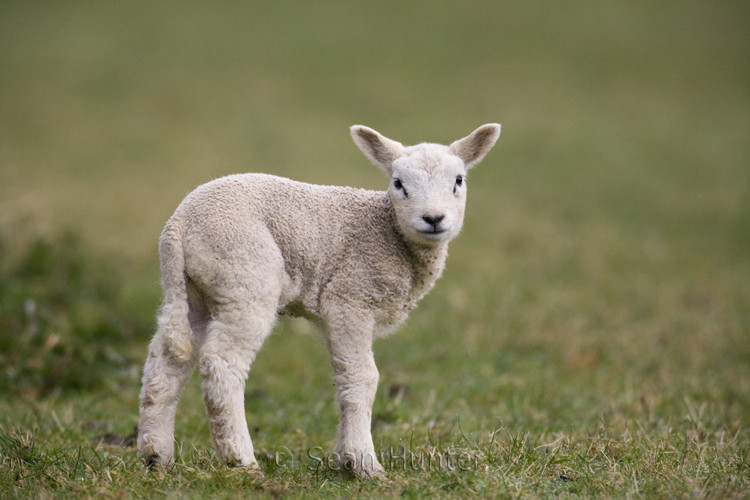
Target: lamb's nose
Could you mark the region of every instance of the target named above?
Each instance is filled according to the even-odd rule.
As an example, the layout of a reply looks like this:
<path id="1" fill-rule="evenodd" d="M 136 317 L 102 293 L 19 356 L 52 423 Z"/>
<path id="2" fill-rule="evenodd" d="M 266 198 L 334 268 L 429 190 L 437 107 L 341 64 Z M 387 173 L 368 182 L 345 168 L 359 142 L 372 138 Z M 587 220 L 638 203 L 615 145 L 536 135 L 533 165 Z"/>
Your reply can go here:
<path id="1" fill-rule="evenodd" d="M 431 225 L 436 226 L 444 219 L 444 215 L 428 216 L 427 215 L 422 217 L 424 221 Z"/>

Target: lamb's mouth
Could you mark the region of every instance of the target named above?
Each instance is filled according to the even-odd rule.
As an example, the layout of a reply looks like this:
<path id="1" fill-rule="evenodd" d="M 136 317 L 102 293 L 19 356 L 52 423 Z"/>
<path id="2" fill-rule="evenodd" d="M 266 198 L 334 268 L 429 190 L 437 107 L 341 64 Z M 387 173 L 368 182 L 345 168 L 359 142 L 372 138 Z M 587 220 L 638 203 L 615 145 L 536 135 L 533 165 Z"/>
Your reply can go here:
<path id="1" fill-rule="evenodd" d="M 439 239 L 443 237 L 449 231 L 445 229 L 434 229 L 426 231 L 419 230 L 420 235 L 428 239 Z"/>

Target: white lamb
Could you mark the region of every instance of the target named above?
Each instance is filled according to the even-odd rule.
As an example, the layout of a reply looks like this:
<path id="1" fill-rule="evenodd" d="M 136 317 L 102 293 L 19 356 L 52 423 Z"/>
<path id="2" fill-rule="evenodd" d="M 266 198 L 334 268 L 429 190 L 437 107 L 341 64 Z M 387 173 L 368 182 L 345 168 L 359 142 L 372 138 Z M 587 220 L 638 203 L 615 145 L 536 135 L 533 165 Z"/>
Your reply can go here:
<path id="1" fill-rule="evenodd" d="M 443 271 L 449 241 L 460 232 L 464 216 L 467 169 L 479 162 L 497 141 L 501 129 L 499 124 L 487 124 L 448 146 L 427 143 L 406 147 L 362 125 L 350 129 L 356 146 L 392 179 L 387 192 L 306 184 L 265 174 L 232 175 L 204 184 L 188 195 L 168 222 L 160 238 L 161 269 L 165 298 L 144 370 L 137 451 L 148 466 L 173 463 L 175 411 L 180 393 L 198 363 L 213 444 L 219 458 L 231 465 L 258 468 L 246 422 L 244 403 L 245 382 L 252 363 L 280 313 L 305 317 L 315 322 L 323 331 L 333 367 L 340 418 L 334 455 L 336 465 L 361 477 L 382 475 L 371 435 L 371 413 L 379 376 L 371 349 L 373 338 L 392 332 L 433 285 Z"/>

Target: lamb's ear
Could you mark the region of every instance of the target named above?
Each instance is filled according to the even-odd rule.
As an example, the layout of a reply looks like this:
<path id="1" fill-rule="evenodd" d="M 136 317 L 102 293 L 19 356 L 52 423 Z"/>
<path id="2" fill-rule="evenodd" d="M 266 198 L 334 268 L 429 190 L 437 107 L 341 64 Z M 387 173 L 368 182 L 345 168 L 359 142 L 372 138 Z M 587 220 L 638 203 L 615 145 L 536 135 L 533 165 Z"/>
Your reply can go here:
<path id="1" fill-rule="evenodd" d="M 462 160 L 468 169 L 481 161 L 494 145 L 499 137 L 501 130 L 501 124 L 485 124 L 477 129 L 468 136 L 453 143 L 449 146 L 449 152 Z"/>
<path id="2" fill-rule="evenodd" d="M 379 166 L 390 176 L 392 173 L 392 165 L 395 160 L 402 156 L 405 150 L 404 146 L 400 143 L 389 139 L 383 136 L 374 130 L 364 126 L 359 125 L 355 125 L 350 128 L 351 135 L 355 143 L 370 161 Z"/>

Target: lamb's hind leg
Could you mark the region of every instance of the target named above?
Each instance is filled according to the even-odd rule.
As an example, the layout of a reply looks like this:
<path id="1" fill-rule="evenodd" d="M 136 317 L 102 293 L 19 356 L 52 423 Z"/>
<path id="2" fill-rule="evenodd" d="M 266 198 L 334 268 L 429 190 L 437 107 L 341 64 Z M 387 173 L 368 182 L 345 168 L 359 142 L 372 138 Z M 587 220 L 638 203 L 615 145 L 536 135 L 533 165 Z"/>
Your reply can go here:
<path id="1" fill-rule="evenodd" d="M 184 307 L 165 307 L 159 318 L 159 327 L 150 345 L 148 358 L 144 369 L 140 402 L 140 413 L 138 439 L 138 453 L 148 466 L 161 465 L 167 466 L 173 462 L 174 448 L 174 425 L 176 409 L 180 394 L 195 367 L 196 361 L 194 356 L 187 361 L 178 359 L 174 354 L 169 341 L 170 330 L 180 329 L 180 335 L 191 338 L 187 307 L 186 303 Z"/>
<path id="2" fill-rule="evenodd" d="M 245 382 L 251 365 L 265 338 L 271 333 L 276 317 L 277 298 L 251 301 L 237 297 L 217 307 L 213 320 L 208 327 L 206 340 L 200 351 L 200 369 L 204 399 L 209 419 L 212 438 L 218 458 L 230 465 L 258 468 L 246 421 L 244 402 Z"/>

